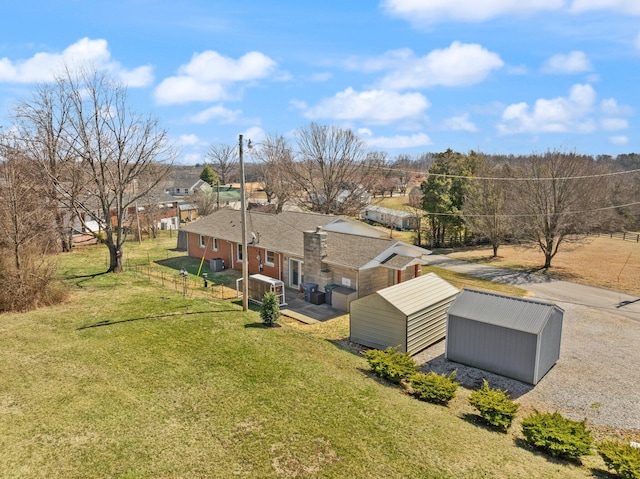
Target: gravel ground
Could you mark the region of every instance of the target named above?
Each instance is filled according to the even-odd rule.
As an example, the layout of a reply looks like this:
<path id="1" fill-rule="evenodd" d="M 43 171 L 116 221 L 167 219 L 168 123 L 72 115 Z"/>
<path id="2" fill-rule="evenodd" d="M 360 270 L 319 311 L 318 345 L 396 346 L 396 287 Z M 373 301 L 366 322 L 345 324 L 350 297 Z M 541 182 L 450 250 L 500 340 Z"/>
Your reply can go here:
<path id="1" fill-rule="evenodd" d="M 640 440 L 640 323 L 614 314 L 574 304 L 557 302 L 565 311 L 559 361 L 535 387 L 521 382 L 448 361 L 444 359 L 445 342 L 441 341 L 414 357 L 424 370 L 433 370 L 440 373 L 457 369 L 456 380 L 468 388 L 476 388 L 482 385 L 482 379 L 486 378 L 491 386 L 507 390 L 524 410 L 534 408 L 542 412 L 558 411 L 567 417 L 577 420 L 587 419 L 589 424 L 626 431 Z"/>

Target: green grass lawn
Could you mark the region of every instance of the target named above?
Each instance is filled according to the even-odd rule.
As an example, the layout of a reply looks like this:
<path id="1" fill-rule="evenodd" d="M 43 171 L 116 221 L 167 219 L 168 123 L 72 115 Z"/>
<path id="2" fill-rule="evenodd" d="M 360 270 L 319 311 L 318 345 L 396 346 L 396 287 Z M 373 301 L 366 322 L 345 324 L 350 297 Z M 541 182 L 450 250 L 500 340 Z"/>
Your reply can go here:
<path id="1" fill-rule="evenodd" d="M 236 302 L 189 297 L 131 270 L 118 275 L 87 276 L 104 270 L 104 250 L 94 247 L 59 258 L 59 266 L 71 291 L 67 303 L 24 314 L 7 314 L 0 316 L 0 477 L 94 478 L 107 477 L 143 478 L 312 477 L 343 478 L 512 478 L 593 478 L 588 458 L 586 467 L 551 460 L 518 445 L 518 429 L 506 434 L 489 431 L 470 420 L 464 390 L 449 408 L 419 402 L 393 386 L 372 377 L 363 358 L 344 347 L 338 340 L 345 330 L 329 323 L 294 327 L 283 321 L 280 327 L 263 329 L 257 311 L 243 312 Z M 176 243 L 167 239 L 127 245 L 124 256 L 132 262 L 162 260 L 180 255 L 167 249 Z"/>

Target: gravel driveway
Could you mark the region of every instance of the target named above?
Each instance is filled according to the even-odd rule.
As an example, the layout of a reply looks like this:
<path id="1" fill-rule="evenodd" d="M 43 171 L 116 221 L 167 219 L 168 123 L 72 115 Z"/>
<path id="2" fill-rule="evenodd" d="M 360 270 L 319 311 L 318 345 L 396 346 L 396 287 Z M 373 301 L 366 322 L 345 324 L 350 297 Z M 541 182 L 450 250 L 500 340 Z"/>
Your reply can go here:
<path id="1" fill-rule="evenodd" d="M 482 383 L 482 378 L 486 378 L 492 387 L 506 388 L 522 407 L 551 412 L 557 410 L 566 416 L 578 420 L 587 419 L 590 424 L 625 430 L 633 430 L 636 435 L 640 433 L 640 321 L 611 307 L 599 307 L 598 298 L 593 297 L 593 288 L 584 290 L 589 297 L 582 297 L 583 301 L 569 301 L 560 293 L 553 299 L 553 287 L 544 292 L 545 299 L 552 300 L 565 310 L 560 356 L 559 361 L 535 387 L 531 385 L 444 360 L 444 340 L 415 356 L 416 361 L 438 372 L 447 372 L 457 369 L 457 380 L 467 387 L 479 387 Z M 604 298 L 612 292 L 602 290 Z M 525 281 L 518 286 L 528 289 Z M 444 262 L 437 266 L 447 267 Z M 477 271 L 482 274 L 481 265 Z M 588 305 L 593 300 L 595 305 Z"/>

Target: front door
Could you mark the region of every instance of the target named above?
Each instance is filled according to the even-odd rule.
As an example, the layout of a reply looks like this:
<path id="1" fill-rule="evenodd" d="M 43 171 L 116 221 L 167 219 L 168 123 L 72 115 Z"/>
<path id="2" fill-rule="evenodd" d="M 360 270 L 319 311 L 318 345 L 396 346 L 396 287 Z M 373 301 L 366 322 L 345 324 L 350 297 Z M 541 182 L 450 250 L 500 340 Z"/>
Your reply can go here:
<path id="1" fill-rule="evenodd" d="M 293 259 L 289 259 L 289 271 L 290 287 L 298 289 L 302 281 L 303 273 L 303 267 L 302 269 L 303 262 L 299 260 Z"/>

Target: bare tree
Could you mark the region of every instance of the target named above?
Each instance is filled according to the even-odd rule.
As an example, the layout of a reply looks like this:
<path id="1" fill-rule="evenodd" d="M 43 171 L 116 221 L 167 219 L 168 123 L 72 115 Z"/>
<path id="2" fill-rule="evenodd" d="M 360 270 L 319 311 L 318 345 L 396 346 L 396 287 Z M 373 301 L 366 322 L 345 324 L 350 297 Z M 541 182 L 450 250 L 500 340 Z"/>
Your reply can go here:
<path id="1" fill-rule="evenodd" d="M 105 75 L 87 70 L 76 73 L 66 70 L 64 74 L 57 77 L 55 103 L 50 106 L 39 96 L 23 103 L 16 111 L 21 121 L 21 141 L 49 178 L 59 198 L 80 218 L 90 217 L 99 223 L 100 231 L 91 232 L 100 237 L 108 248 L 110 257 L 108 272 L 122 271 L 122 246 L 125 240 L 125 228 L 128 211 L 166 176 L 176 154 L 169 144 L 166 131 L 160 128 L 157 120 L 134 113 L 129 108 L 126 88 Z M 47 142 L 41 138 L 42 125 L 50 115 L 56 118 L 64 114 L 68 117 L 60 124 L 62 129 L 60 150 L 83 173 L 83 184 L 79 194 L 59 169 L 53 168 L 49 157 L 37 148 L 47 148 Z M 134 187 L 144 176 L 145 182 Z M 29 115 L 20 114 L 28 110 Z"/>
<path id="2" fill-rule="evenodd" d="M 8 144 L 4 137 L 0 150 L 2 159 L 0 166 L 0 244 L 10 251 L 19 283 L 24 282 L 23 262 L 25 251 L 31 247 L 35 247 L 36 251 L 41 254 L 51 247 L 50 241 L 54 219 L 45 189 L 34 174 L 32 166 L 16 148 Z"/>
<path id="3" fill-rule="evenodd" d="M 290 160 L 284 163 L 286 176 L 291 184 L 295 186 L 299 203 L 314 211 L 330 214 L 356 214 L 367 201 L 377 170 L 368 167 L 365 158 L 365 145 L 352 131 L 333 126 L 323 126 L 312 122 L 310 125 L 297 131 L 295 135 L 300 156 L 298 161 Z"/>
<path id="4" fill-rule="evenodd" d="M 411 212 L 415 219 L 413 223 L 413 230 L 416 236 L 414 241 L 417 246 L 422 246 L 422 234 L 424 213 L 423 204 L 423 194 L 421 189 L 416 187 L 415 192 L 411 192 L 408 197 L 407 209 Z"/>
<path id="5" fill-rule="evenodd" d="M 46 188 L 43 193 L 53 202 L 58 240 L 63 253 L 71 251 L 76 220 L 72 205 L 79 197 L 86 180 L 82 166 L 77 160 L 68 138 L 72 106 L 70 99 L 63 85 L 57 83 L 52 85 L 46 84 L 37 86 L 30 101 L 23 102 L 16 107 L 14 114 L 17 141 L 27 157 L 35 161 L 40 166 L 32 170 Z M 61 195 L 56 183 L 64 185 L 65 195 Z M 50 178 L 56 178 L 56 182 L 50 181 Z"/>
<path id="6" fill-rule="evenodd" d="M 485 237 L 490 241 L 493 251 L 493 258 L 497 257 L 499 248 L 512 233 L 513 229 L 511 218 L 508 214 L 507 193 L 507 181 L 493 178 L 509 176 L 508 168 L 501 168 L 490 163 L 487 159 L 479 158 L 476 164 L 475 179 L 470 182 L 465 193 L 464 209 L 465 221 L 471 230 Z"/>
<path id="7" fill-rule="evenodd" d="M 256 151 L 255 155 L 260 161 L 259 167 L 260 171 L 261 185 L 267 198 L 267 203 L 275 205 L 275 212 L 280 214 L 285 204 L 292 196 L 292 185 L 287 181 L 285 165 L 291 165 L 293 161 L 293 153 L 291 147 L 286 139 L 280 135 L 268 136 L 263 145 Z"/>
<path id="8" fill-rule="evenodd" d="M 221 144 L 217 145 L 212 145 L 209 149 L 207 156 L 208 161 L 212 164 L 213 169 L 218 176 L 221 185 L 228 184 L 237 178 L 239 164 L 237 147 L 225 144 Z"/>
<path id="9" fill-rule="evenodd" d="M 597 175 L 600 171 L 592 158 L 550 151 L 543 155 L 532 155 L 521 160 L 515 172 L 522 179 L 513 187 L 510 200 L 518 221 L 517 229 L 525 239 L 533 241 L 543 253 L 545 258 L 544 269 L 549 268 L 561 245 L 569 241 L 579 238 L 579 234 L 587 232 L 601 221 L 598 209 L 608 205 L 608 188 L 605 178 Z"/>
<path id="10" fill-rule="evenodd" d="M 214 190 L 198 190 L 194 194 L 190 196 L 190 200 L 197 206 L 198 212 L 198 216 L 203 217 L 209 215 L 214 212 L 219 208 L 218 192 Z"/>

